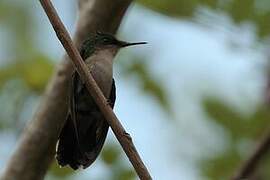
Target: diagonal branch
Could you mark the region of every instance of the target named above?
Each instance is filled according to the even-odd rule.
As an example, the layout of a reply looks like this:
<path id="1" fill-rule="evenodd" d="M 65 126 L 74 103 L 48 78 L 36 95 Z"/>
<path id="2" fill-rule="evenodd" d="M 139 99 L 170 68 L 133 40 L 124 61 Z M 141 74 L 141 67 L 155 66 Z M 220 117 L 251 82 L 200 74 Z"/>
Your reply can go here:
<path id="1" fill-rule="evenodd" d="M 16 179 L 25 180 L 36 180 L 43 179 L 50 164 L 55 154 L 55 146 L 58 135 L 65 120 L 67 109 L 68 86 L 73 68 L 68 56 L 65 55 L 62 62 L 58 66 L 52 80 L 49 82 L 42 100 L 34 116 L 32 121 L 28 124 L 20 138 L 18 145 L 8 163 L 0 178 L 2 180 L 12 180 Z M 74 37 L 74 42 L 77 47 L 81 44 L 81 42 L 89 36 L 89 34 L 98 30 L 108 32 L 115 33 L 122 19 L 126 10 L 132 1 L 133 0 L 79 0 L 79 16 Z"/>
<path id="2" fill-rule="evenodd" d="M 270 148 L 270 131 L 268 131 L 262 139 L 260 143 L 259 143 L 254 151 L 244 164 L 242 166 L 232 179 L 233 180 L 238 180 L 247 179 L 252 175 L 253 175 L 259 163 L 265 155 L 269 152 Z"/>
<path id="3" fill-rule="evenodd" d="M 106 119 L 129 159 L 138 175 L 141 179 L 152 179 L 147 169 L 141 159 L 133 143 L 131 138 L 128 133 L 127 133 L 114 113 L 100 89 L 93 78 L 86 65 L 83 61 L 77 49 L 73 44 L 71 38 L 68 33 L 60 19 L 50 0 L 39 0 L 42 5 L 55 31 L 57 36 L 61 42 L 72 61 L 83 82 L 85 83 L 86 87 L 93 98 Z"/>
<path id="4" fill-rule="evenodd" d="M 250 156 L 243 164 L 240 168 L 235 174 L 232 178 L 232 180 L 238 180 L 247 179 L 254 175 L 256 170 L 259 165 L 260 162 L 270 150 L 270 129 L 268 129 L 265 134 L 260 141 L 257 146 L 254 150 Z M 268 108 L 269 108 L 270 100 L 270 80 L 268 77 L 268 80 L 265 93 L 265 102 Z"/>

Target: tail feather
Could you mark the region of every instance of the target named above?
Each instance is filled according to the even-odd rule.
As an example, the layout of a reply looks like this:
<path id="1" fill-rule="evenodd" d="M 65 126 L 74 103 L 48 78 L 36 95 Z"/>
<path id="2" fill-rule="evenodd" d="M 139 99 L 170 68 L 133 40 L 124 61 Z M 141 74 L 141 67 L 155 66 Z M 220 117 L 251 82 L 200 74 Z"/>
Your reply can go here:
<path id="1" fill-rule="evenodd" d="M 77 141 L 77 138 L 71 117 L 69 116 L 60 134 L 58 144 L 56 155 L 56 158 L 60 166 L 64 166 L 69 165 L 72 169 L 76 170 L 80 167 L 86 168 L 94 162 L 98 156 L 104 144 L 107 134 L 109 126 L 105 120 L 97 118 L 101 121 L 93 123 L 86 124 L 87 128 L 86 134 L 79 134 L 79 138 Z"/>
<path id="2" fill-rule="evenodd" d="M 102 120 L 97 127 L 94 128 L 96 129 L 89 128 L 85 137 L 83 140 L 83 150 L 85 153 L 86 158 L 87 157 L 88 160 L 89 161 L 84 164 L 84 168 L 88 167 L 95 161 L 99 154 L 100 153 L 105 141 L 108 131 L 109 127 L 108 123 L 104 120 Z"/>
<path id="3" fill-rule="evenodd" d="M 73 169 L 77 169 L 78 168 L 74 160 L 74 153 L 76 150 L 76 142 L 75 131 L 73 127 L 72 122 L 70 118 L 70 116 L 69 115 L 59 137 L 57 148 L 56 158 L 60 166 L 66 166 L 68 163 Z"/>

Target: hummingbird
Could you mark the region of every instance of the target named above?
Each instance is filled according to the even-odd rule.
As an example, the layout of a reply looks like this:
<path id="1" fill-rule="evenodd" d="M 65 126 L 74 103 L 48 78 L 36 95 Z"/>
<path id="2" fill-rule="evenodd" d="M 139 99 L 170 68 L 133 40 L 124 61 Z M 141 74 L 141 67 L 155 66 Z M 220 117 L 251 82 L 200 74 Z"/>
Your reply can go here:
<path id="1" fill-rule="evenodd" d="M 69 108 L 66 121 L 60 133 L 57 144 L 56 151 L 56 158 L 60 166 L 64 166 L 68 165 L 73 169 L 83 168 L 84 169 L 90 166 L 96 159 L 100 153 L 105 141 L 109 127 L 107 122 L 100 110 L 88 91 L 84 84 L 81 80 L 78 73 L 75 70 L 72 74 L 68 105 L 69 103 Z M 114 107 L 116 96 L 116 91 L 115 82 L 113 78 L 113 59 L 117 52 L 122 48 L 135 45 L 146 44 L 146 42 L 142 42 L 130 43 L 116 39 L 113 35 L 100 32 L 90 34 L 90 37 L 82 43 L 80 50 L 80 54 L 87 66 L 91 74 L 112 108 Z"/>

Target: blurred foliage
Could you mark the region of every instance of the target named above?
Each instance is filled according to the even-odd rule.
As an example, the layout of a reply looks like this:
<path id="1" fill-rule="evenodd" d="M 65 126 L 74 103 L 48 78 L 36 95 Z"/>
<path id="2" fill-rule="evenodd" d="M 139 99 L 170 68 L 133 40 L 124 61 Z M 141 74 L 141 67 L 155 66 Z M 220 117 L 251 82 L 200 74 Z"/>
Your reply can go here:
<path id="1" fill-rule="evenodd" d="M 196 6 L 197 4 L 198 6 L 198 1 L 196 0 L 172 0 L 168 1 L 160 0 L 153 1 L 149 0 L 141 0 L 137 1 L 139 2 L 146 6 L 151 8 L 156 11 L 158 11 L 164 14 L 172 16 L 184 16 L 188 17 L 192 15 L 195 10 Z"/>
<path id="2" fill-rule="evenodd" d="M 164 90 L 161 83 L 156 80 L 155 79 L 149 72 L 146 65 L 142 62 L 138 63 L 136 62 L 132 64 L 127 70 L 129 73 L 133 73 L 137 75 L 139 78 L 142 86 L 142 90 L 156 97 L 160 104 L 166 109 L 170 108 L 169 107 L 169 103 Z"/>
<path id="3" fill-rule="evenodd" d="M 53 65 L 51 61 L 45 56 L 40 54 L 36 54 L 31 57 L 31 58 L 23 60 L 15 61 L 11 61 L 13 62 L 4 66 L 0 67 L 0 88 L 8 81 L 14 78 L 19 78 L 32 90 L 36 92 L 42 92 L 46 85 L 53 71 Z"/>
<path id="4" fill-rule="evenodd" d="M 217 100 L 208 98 L 203 102 L 206 111 L 213 121 L 218 124 L 228 133 L 229 139 L 228 145 L 226 149 L 220 154 L 213 154 L 213 156 L 209 158 L 203 159 L 201 163 L 202 170 L 204 174 L 212 179 L 229 179 L 234 173 L 240 165 L 250 154 L 255 147 L 257 142 L 269 128 L 268 123 L 269 125 L 270 112 L 268 106 L 260 106 L 255 112 L 250 115 L 246 115 L 241 113 Z M 269 172 L 270 164 L 269 160 L 264 163 L 264 165 L 259 170 L 260 175 L 265 179 L 270 179 Z M 248 148 L 248 152 L 246 151 Z M 269 159 L 269 157 L 265 159 Z"/>
<path id="5" fill-rule="evenodd" d="M 243 160 L 239 155 L 235 149 L 230 149 L 225 151 L 224 154 L 217 155 L 216 157 L 213 157 L 205 160 L 201 162 L 200 166 L 201 166 L 203 173 L 206 177 L 212 180 L 227 180 L 231 178 L 237 169 L 239 165 Z"/>
<path id="6" fill-rule="evenodd" d="M 57 162 L 55 161 L 57 160 L 54 160 L 49 170 L 51 174 L 57 178 L 62 179 L 66 177 L 68 177 L 74 174 L 74 172 L 71 168 L 67 167 L 64 167 L 60 168 Z"/>
<path id="7" fill-rule="evenodd" d="M 157 0 L 153 1 L 149 0 L 139 0 L 140 3 L 154 10 L 170 16 L 177 17 L 191 18 L 197 12 L 199 8 L 206 7 L 211 10 L 218 11 L 223 11 L 233 19 L 235 23 L 240 24 L 240 23 L 249 22 L 254 23 L 257 28 L 258 33 L 258 37 L 265 37 L 269 35 L 270 31 L 270 24 L 268 23 L 270 18 L 270 1 L 266 0 L 227 0 L 229 1 L 223 0 L 169 0 L 171 1 Z"/>
<path id="8" fill-rule="evenodd" d="M 120 155 L 119 149 L 116 148 L 115 145 L 108 145 L 102 150 L 102 154 L 101 157 L 104 162 L 108 165 L 112 165 L 114 163 L 119 159 Z"/>
<path id="9" fill-rule="evenodd" d="M 213 100 L 208 100 L 203 103 L 205 103 L 204 107 L 205 107 L 207 113 L 215 120 L 226 129 L 230 130 L 230 133 L 232 137 L 232 139 L 235 139 L 243 137 L 248 138 L 256 138 L 260 136 L 261 136 L 263 131 L 266 130 L 267 126 L 264 126 L 269 122 L 270 116 L 269 107 L 263 106 L 257 109 L 255 113 L 250 116 L 246 116 L 241 114 L 231 107 L 225 105 L 220 102 Z"/>
<path id="10" fill-rule="evenodd" d="M 17 0 L 10 1 L 6 0 L 2 0 L 0 3 L 0 36 L 1 42 L 0 53 L 0 106 L 1 110 L 0 117 L 0 125 L 3 130 L 13 130 L 15 134 L 18 134 L 23 128 L 25 121 L 30 118 L 30 116 L 26 117 L 25 112 L 28 105 L 27 102 L 34 97 L 37 101 L 38 96 L 42 93 L 52 73 L 53 67 L 52 61 L 45 55 L 41 54 L 35 43 L 36 34 L 35 29 L 34 16 L 32 15 L 31 6 L 29 6 L 29 2 L 21 3 L 16 3 Z M 27 114 L 31 115 L 28 108 Z"/>
<path id="11" fill-rule="evenodd" d="M 136 176 L 136 175 L 133 169 L 130 165 L 125 165 L 122 158 L 123 158 L 123 154 L 118 144 L 109 142 L 111 143 L 106 144 L 104 148 L 102 149 L 101 156 L 100 156 L 106 167 L 107 166 L 108 167 L 109 175 L 110 176 L 105 179 L 112 180 L 134 180 Z M 76 172 L 79 172 L 80 170 L 75 171 L 71 169 L 71 168 L 67 166 L 60 168 L 56 161 L 54 160 L 50 168 L 49 172 L 50 172 L 49 176 L 46 177 L 47 180 L 70 179 L 76 179 Z"/>
<path id="12" fill-rule="evenodd" d="M 111 173 L 110 179 L 113 180 L 131 180 L 135 179 L 136 175 L 132 167 L 130 166 L 126 166 L 122 158 L 123 154 L 118 144 L 114 144 L 111 143 L 107 144 L 106 144 L 102 151 L 101 156 L 101 158 L 106 165 L 107 165 L 110 170 L 110 175 Z"/>
<path id="13" fill-rule="evenodd" d="M 23 3 L 14 3 L 16 2 L 11 3 L 7 0 L 2 0 L 0 3 L 0 19 L 1 31 L 5 31 L 8 32 L 10 41 L 6 45 L 12 44 L 7 48 L 4 50 L 7 51 L 13 56 L 25 56 L 32 52 L 36 50 L 34 43 L 34 38 L 36 37 L 34 20 L 30 10 L 31 6 L 29 6 L 29 2 Z"/>
<path id="14" fill-rule="evenodd" d="M 10 1 L 4 0 L 0 2 L 0 36 L 2 44 L 1 45 L 0 53 L 3 53 L 0 60 L 0 92 L 1 90 L 0 103 L 1 110 L 0 117 L 0 127 L 11 130 L 12 127 L 15 133 L 19 133 L 22 129 L 26 119 L 31 117 L 21 117 L 27 105 L 24 103 L 35 96 L 33 95 L 40 95 L 43 91 L 53 71 L 53 63 L 48 57 L 40 53 L 40 50 L 36 48 L 35 41 L 35 25 L 31 10 L 29 3 L 10 3 Z"/>
<path id="15" fill-rule="evenodd" d="M 206 111 L 214 122 L 220 125 L 229 135 L 230 141 L 223 153 L 214 154 L 210 157 L 206 157 L 199 163 L 204 175 L 210 179 L 229 179 L 243 160 L 248 156 L 247 151 L 250 152 L 254 147 L 256 142 L 262 135 L 268 127 L 270 115 L 269 107 L 262 106 L 257 109 L 255 113 L 249 116 L 241 114 L 233 108 L 218 101 L 212 99 L 208 99 L 203 103 Z M 269 38 L 270 30 L 270 24 L 268 23 L 270 18 L 270 1 L 266 0 L 231 0 L 227 1 L 223 0 L 173 0 L 169 1 L 159 0 L 154 1 L 146 0 L 139 0 L 140 3 L 152 9 L 168 16 L 179 18 L 186 18 L 192 20 L 198 16 L 202 15 L 200 9 L 202 8 L 218 13 L 222 12 L 229 16 L 233 20 L 236 25 L 240 25 L 244 23 L 251 23 L 256 27 L 257 37 L 261 39 Z M 262 179 L 270 179 L 269 171 L 270 167 L 269 156 L 256 174 Z"/>
<path id="16" fill-rule="evenodd" d="M 0 130 L 14 130 L 16 134 L 20 132 L 22 128 L 21 125 L 20 116 L 23 109 L 25 105 L 25 101 L 26 101 L 28 96 L 30 95 L 28 87 L 21 81 L 18 79 L 12 79 L 5 84 L 4 88 L 0 89 L 0 107 L 1 111 L 0 116 Z"/>
<path id="17" fill-rule="evenodd" d="M 167 96 L 165 89 L 163 86 L 163 83 L 162 83 L 155 78 L 154 74 L 151 73 L 150 68 L 144 61 L 139 58 L 135 57 L 131 60 L 131 63 L 126 63 L 128 64 L 122 63 L 123 64 L 120 63 L 122 69 L 124 69 L 123 76 L 128 77 L 134 76 L 138 79 L 141 86 L 140 87 L 143 93 L 147 93 L 153 97 L 157 100 L 159 105 L 169 114 L 171 113 L 170 103 Z"/>

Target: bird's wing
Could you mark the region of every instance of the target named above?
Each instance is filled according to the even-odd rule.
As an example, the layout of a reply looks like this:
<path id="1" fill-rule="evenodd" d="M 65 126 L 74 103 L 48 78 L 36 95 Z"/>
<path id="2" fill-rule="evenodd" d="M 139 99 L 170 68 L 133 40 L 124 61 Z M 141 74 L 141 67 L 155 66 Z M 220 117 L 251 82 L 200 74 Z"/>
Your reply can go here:
<path id="1" fill-rule="evenodd" d="M 113 78 L 112 80 L 112 85 L 109 99 L 111 107 L 113 108 L 115 103 L 116 97 L 116 91 L 115 82 Z"/>
<path id="2" fill-rule="evenodd" d="M 78 120 L 77 117 L 76 113 L 77 113 L 77 103 L 78 98 L 76 99 L 78 93 L 83 92 L 81 91 L 85 90 L 85 87 L 83 83 L 80 83 L 80 79 L 79 74 L 75 71 L 72 76 L 70 92 L 69 99 L 69 109 L 70 115 L 73 123 L 75 135 L 78 142 L 79 144 L 79 128 L 80 128 L 77 121 Z M 115 103 L 116 97 L 116 91 L 115 82 L 113 78 L 112 80 L 112 85 L 110 94 L 109 99 L 110 104 L 113 109 Z M 89 122 L 90 124 L 90 121 Z"/>
<path id="3" fill-rule="evenodd" d="M 69 98 L 69 110 L 65 124 L 60 133 L 59 138 L 56 155 L 56 158 L 58 162 L 61 166 L 64 166 L 68 164 L 74 169 L 78 169 L 79 165 L 75 159 L 74 156 L 74 151 L 78 151 L 81 152 L 81 151 L 78 145 L 79 145 L 78 126 L 76 120 L 75 113 L 76 109 L 75 96 L 76 88 L 78 81 L 78 75 L 76 71 L 75 70 L 73 74 L 72 75 L 71 81 L 68 98 Z"/>
<path id="4" fill-rule="evenodd" d="M 64 127 L 61 132 L 59 139 L 56 158 L 60 165 L 64 166 L 68 164 L 74 169 L 76 169 L 82 165 L 85 168 L 91 165 L 95 160 L 99 154 L 101 150 L 105 140 L 108 130 L 109 126 L 103 116 L 94 102 L 94 100 L 92 105 L 92 100 L 86 99 L 90 96 L 85 96 L 86 92 L 88 95 L 88 92 L 83 83 L 81 83 L 78 73 L 75 71 L 72 78 L 69 96 L 69 113 L 68 118 Z M 111 107 L 113 108 L 115 102 L 116 96 L 116 92 L 115 83 L 112 79 L 112 85 L 109 100 Z M 89 111 L 85 111 L 83 114 L 78 113 L 79 107 L 91 107 Z M 78 102 L 88 102 L 85 106 L 78 106 Z"/>
<path id="5" fill-rule="evenodd" d="M 76 119 L 76 113 L 75 115 L 77 107 L 76 106 L 76 102 L 75 97 L 76 99 L 77 84 L 79 81 L 79 76 L 77 72 L 75 70 L 73 74 L 72 74 L 70 90 L 69 97 L 69 108 L 71 119 L 73 123 L 75 134 L 75 135 L 78 143 L 79 141 L 78 129 Z"/>

